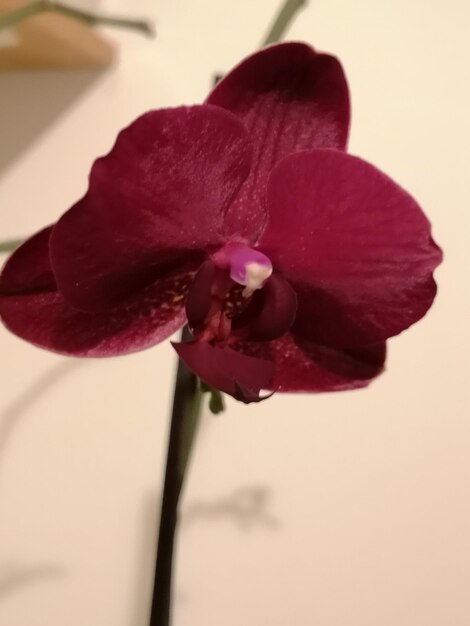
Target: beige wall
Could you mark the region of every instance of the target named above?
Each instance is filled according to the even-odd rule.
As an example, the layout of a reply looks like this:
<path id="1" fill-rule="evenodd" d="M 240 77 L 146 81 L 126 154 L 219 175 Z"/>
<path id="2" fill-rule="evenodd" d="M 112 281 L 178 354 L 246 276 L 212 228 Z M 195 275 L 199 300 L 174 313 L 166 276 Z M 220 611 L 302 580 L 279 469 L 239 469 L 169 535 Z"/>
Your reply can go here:
<path id="1" fill-rule="evenodd" d="M 468 2 L 455 0 L 313 0 L 290 33 L 342 58 L 350 83 L 354 110 L 350 150 L 380 166 L 416 196 L 433 221 L 435 235 L 447 257 L 438 274 L 440 293 L 431 313 L 417 326 L 391 342 L 387 373 L 366 391 L 322 396 L 278 396 L 258 406 L 247 407 L 231 402 L 222 418 L 205 416 L 184 501 L 177 570 L 175 626 L 290 626 L 467 626 L 470 622 L 470 524 L 469 297 L 469 85 Z M 110 361 L 76 362 L 39 351 L 0 330 L 0 624 L 7 626 L 144 626 L 149 599 L 156 515 L 164 454 L 174 356 L 168 344 L 137 355 Z M 273 0 L 169 0 L 130 2 L 107 0 L 103 8 L 151 15 L 157 18 L 158 37 L 153 43 L 133 34 L 109 33 L 122 43 L 122 58 L 115 67 L 98 76 L 87 73 L 0 76 L 0 238 L 27 234 L 54 219 L 84 191 L 91 159 L 109 149 L 117 130 L 146 109 L 202 100 L 215 71 L 222 71 L 257 46 L 278 3 Z"/>

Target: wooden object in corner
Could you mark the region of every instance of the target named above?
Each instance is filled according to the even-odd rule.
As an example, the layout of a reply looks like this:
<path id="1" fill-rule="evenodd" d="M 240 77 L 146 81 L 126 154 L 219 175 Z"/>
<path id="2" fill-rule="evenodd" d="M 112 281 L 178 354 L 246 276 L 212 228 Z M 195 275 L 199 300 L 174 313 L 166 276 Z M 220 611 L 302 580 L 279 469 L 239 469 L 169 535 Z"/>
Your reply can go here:
<path id="1" fill-rule="evenodd" d="M 72 18 L 52 12 L 48 12 L 29 17 L 10 28 L 0 31 L 0 71 L 42 69 L 79 69 L 105 66 L 110 64 L 113 58 L 113 47 L 91 27 Z M 0 0 L 0 15 L 7 13 L 24 5 L 27 0 Z"/>

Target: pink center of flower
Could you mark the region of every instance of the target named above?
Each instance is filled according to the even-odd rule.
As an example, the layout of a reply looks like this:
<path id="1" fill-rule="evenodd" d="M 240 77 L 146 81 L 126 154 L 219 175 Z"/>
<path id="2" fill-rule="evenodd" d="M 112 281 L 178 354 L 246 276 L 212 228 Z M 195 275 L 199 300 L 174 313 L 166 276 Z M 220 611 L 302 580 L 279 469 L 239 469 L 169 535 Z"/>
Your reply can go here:
<path id="1" fill-rule="evenodd" d="M 231 279 L 235 282 L 246 287 L 242 292 L 243 297 L 248 298 L 257 290 L 262 288 L 267 280 L 271 275 L 273 271 L 272 263 L 268 257 L 259 251 L 251 248 L 243 244 L 235 243 L 230 243 L 214 254 L 212 258 L 214 262 L 219 268 L 228 270 Z"/>
<path id="2" fill-rule="evenodd" d="M 228 243 L 202 264 L 191 285 L 186 300 L 186 309 L 189 325 L 197 340 L 225 346 L 246 340 L 269 341 L 283 335 L 290 327 L 294 321 L 296 308 L 296 296 L 289 284 L 281 276 L 273 274 L 273 267 L 269 258 L 261 252 L 239 243 Z"/>
<path id="3" fill-rule="evenodd" d="M 215 253 L 201 265 L 190 286 L 186 300 L 186 310 L 189 326 L 196 340 L 175 345 L 176 350 L 187 366 L 195 372 L 208 384 L 224 391 L 245 402 L 261 401 L 260 389 L 271 389 L 274 366 L 269 359 L 248 355 L 257 342 L 270 342 L 284 335 L 294 323 L 297 306 L 297 297 L 289 283 L 281 276 L 273 272 L 272 263 L 266 255 L 243 244 L 229 243 Z"/>

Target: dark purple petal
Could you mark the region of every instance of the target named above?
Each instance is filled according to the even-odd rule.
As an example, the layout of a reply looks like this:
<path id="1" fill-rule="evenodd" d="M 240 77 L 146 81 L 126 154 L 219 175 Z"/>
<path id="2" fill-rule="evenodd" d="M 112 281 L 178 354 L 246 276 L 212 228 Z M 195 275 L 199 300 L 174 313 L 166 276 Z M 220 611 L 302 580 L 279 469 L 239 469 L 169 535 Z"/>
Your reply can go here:
<path id="1" fill-rule="evenodd" d="M 225 231 L 228 236 L 237 234 L 246 238 L 248 242 L 255 242 L 266 221 L 265 189 L 270 171 L 279 160 L 290 153 L 305 149 L 322 148 L 345 149 L 347 140 L 349 123 L 349 98 L 347 85 L 342 68 L 338 60 L 330 55 L 317 53 L 310 47 L 302 43 L 285 43 L 269 47 L 249 57 L 231 71 L 214 89 L 206 101 L 231 111 L 242 119 L 255 143 L 254 165 L 248 178 L 226 216 Z"/>
<path id="2" fill-rule="evenodd" d="M 280 337 L 290 329 L 295 319 L 297 307 L 297 297 L 289 283 L 280 276 L 275 274 L 266 281 L 262 289 L 256 291 L 249 306 L 239 315 L 233 319 L 232 327 L 236 335 L 242 336 L 244 340 L 263 341 L 269 341 Z"/>
<path id="3" fill-rule="evenodd" d="M 62 296 L 57 289 L 49 262 L 49 239 L 52 228 L 50 227 L 35 235 L 18 249 L 9 259 L 0 277 L 0 318 L 9 330 L 26 340 L 40 347 L 67 355 L 92 357 L 111 356 L 129 353 L 147 348 L 165 339 L 185 323 L 185 315 L 183 305 L 185 293 L 196 268 L 184 267 L 149 286 L 125 306 L 103 313 L 84 313 L 73 308 Z"/>
<path id="4" fill-rule="evenodd" d="M 190 369 L 206 384 L 247 403 L 264 399 L 259 397 L 259 392 L 263 389 L 272 389 L 273 364 L 268 360 L 251 357 L 234 351 L 229 348 L 222 348 L 203 341 L 176 343 L 172 344 L 179 356 L 186 365 Z"/>
<path id="5" fill-rule="evenodd" d="M 350 390 L 367 386 L 377 376 L 383 372 L 386 353 L 385 343 L 343 350 L 330 347 L 317 345 L 306 339 L 288 333 L 278 340 L 268 343 L 242 342 L 235 347 L 248 355 L 271 360 L 274 364 L 273 387 L 281 392 L 321 392 Z"/>
<path id="6" fill-rule="evenodd" d="M 51 268 L 49 254 L 49 242 L 54 224 L 43 229 L 32 236 L 15 250 L 8 259 L 1 271 L 0 278 L 0 296 L 6 293 L 10 295 L 52 291 L 56 291 L 56 283 Z"/>
<path id="7" fill-rule="evenodd" d="M 217 269 L 215 265 L 211 260 L 207 260 L 201 266 L 197 272 L 189 288 L 186 300 L 186 312 L 190 329 L 198 329 L 203 326 L 211 308 L 212 300 L 212 286 Z"/>
<path id="8" fill-rule="evenodd" d="M 344 348 L 377 343 L 400 332 L 422 317 L 431 305 L 436 291 L 431 271 L 441 262 L 442 254 L 431 238 L 430 224 L 413 198 L 385 175 L 366 162 L 338 151 L 318 150 L 289 156 L 274 169 L 269 182 L 268 196 L 270 219 L 259 246 L 272 260 L 274 268 L 289 280 L 298 295 L 298 312 L 293 330 L 316 343 Z"/>
<path id="9" fill-rule="evenodd" d="M 251 162 L 251 146 L 242 123 L 234 115 L 217 107 L 204 105 L 155 111 L 145 114 L 120 133 L 111 152 L 95 162 L 90 175 L 89 189 L 86 195 L 59 220 L 51 240 L 51 260 L 59 289 L 66 299 L 77 308 L 90 312 L 103 310 L 127 300 L 129 296 L 180 266 L 207 249 L 222 243 L 219 233 L 224 212 L 248 174 Z"/>

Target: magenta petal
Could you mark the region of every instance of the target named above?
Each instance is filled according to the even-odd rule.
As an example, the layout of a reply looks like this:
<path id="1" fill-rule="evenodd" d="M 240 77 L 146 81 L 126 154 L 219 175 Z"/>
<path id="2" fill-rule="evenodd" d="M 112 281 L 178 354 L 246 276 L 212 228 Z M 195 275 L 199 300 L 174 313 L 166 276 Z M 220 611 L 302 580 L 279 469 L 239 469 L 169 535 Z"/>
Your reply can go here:
<path id="1" fill-rule="evenodd" d="M 201 266 L 195 276 L 189 288 L 186 300 L 186 312 L 189 325 L 192 330 L 202 327 L 209 313 L 212 302 L 212 286 L 217 269 L 215 265 L 211 260 L 207 260 Z"/>
<path id="2" fill-rule="evenodd" d="M 261 341 L 269 341 L 280 337 L 290 329 L 295 319 L 297 307 L 297 297 L 289 283 L 276 273 L 268 279 L 262 288 L 254 293 L 251 303 L 243 313 L 233 319 L 232 328 L 235 334 L 240 334 L 244 340 Z"/>
<path id="3" fill-rule="evenodd" d="M 298 312 L 294 329 L 315 343 L 340 347 L 349 347 L 380 342 L 400 332 L 422 317 L 431 305 L 436 291 L 432 273 L 441 260 L 442 254 L 431 238 L 430 224 L 413 198 L 390 179 L 366 162 L 338 151 L 318 150 L 289 156 L 274 169 L 269 182 L 268 197 L 270 212 L 269 222 L 259 246 L 272 260 L 274 267 L 290 281 L 298 296 Z"/>
<path id="4" fill-rule="evenodd" d="M 270 359 L 274 364 L 273 387 L 282 392 L 322 392 L 350 390 L 367 386 L 373 379 L 383 372 L 386 353 L 386 348 L 384 343 L 345 350 L 324 346 L 319 346 L 306 339 L 295 337 L 289 333 L 278 340 L 268 343 L 243 342 L 236 347 L 245 354 L 261 358 Z"/>
<path id="5" fill-rule="evenodd" d="M 218 107 L 205 105 L 148 112 L 120 133 L 111 152 L 95 162 L 90 175 L 89 189 L 86 195 L 59 220 L 51 239 L 51 260 L 59 289 L 66 299 L 77 308 L 90 312 L 102 310 L 118 304 L 179 265 L 191 259 L 191 253 L 197 254 L 223 242 L 219 233 L 224 212 L 248 174 L 251 163 L 251 146 L 242 123 L 232 114 Z"/>
<path id="6" fill-rule="evenodd" d="M 40 347 L 66 355 L 96 357 L 124 354 L 147 348 L 163 340 L 184 324 L 185 316 L 183 305 L 184 294 L 192 278 L 195 268 L 184 268 L 161 279 L 145 289 L 139 296 L 124 307 L 105 313 L 84 313 L 73 308 L 57 290 L 49 262 L 49 239 L 52 228 L 47 228 L 31 238 L 10 257 L 0 277 L 0 318 L 7 328 L 20 337 Z"/>
<path id="7" fill-rule="evenodd" d="M 263 359 L 255 358 L 234 351 L 228 348 L 223 348 L 201 341 L 184 343 L 172 343 L 175 350 L 186 365 L 190 369 L 206 384 L 247 403 L 261 400 L 258 393 L 263 389 L 272 389 L 273 366 L 271 362 Z"/>
<path id="8" fill-rule="evenodd" d="M 317 53 L 310 47 L 302 43 L 285 43 L 266 48 L 249 57 L 231 71 L 215 88 L 208 98 L 208 102 L 230 110 L 242 119 L 254 142 L 254 166 L 248 179 L 241 189 L 226 218 L 225 232 L 229 235 L 238 234 L 244 237 L 250 242 L 254 242 L 264 227 L 266 216 L 265 198 L 264 191 L 270 170 L 282 158 L 290 153 L 305 149 L 324 148 L 345 149 L 349 124 L 349 98 L 347 84 L 339 61 L 330 55 Z"/>
<path id="9" fill-rule="evenodd" d="M 51 268 L 49 256 L 49 241 L 54 226 L 52 225 L 43 229 L 32 236 L 12 253 L 2 269 L 0 276 L 0 297 L 6 293 L 10 295 L 52 291 L 56 291 L 56 283 Z"/>

